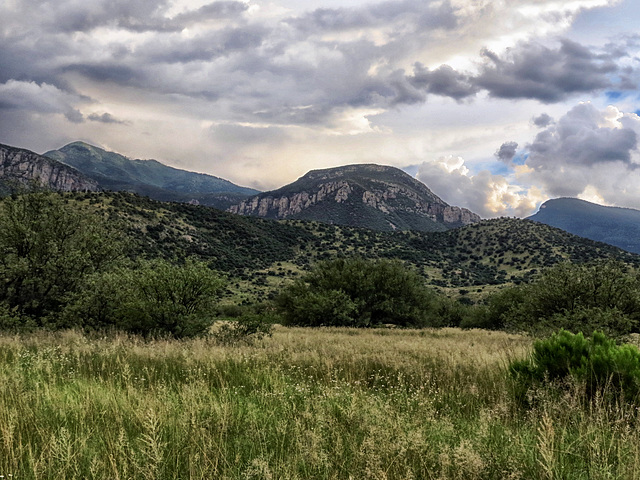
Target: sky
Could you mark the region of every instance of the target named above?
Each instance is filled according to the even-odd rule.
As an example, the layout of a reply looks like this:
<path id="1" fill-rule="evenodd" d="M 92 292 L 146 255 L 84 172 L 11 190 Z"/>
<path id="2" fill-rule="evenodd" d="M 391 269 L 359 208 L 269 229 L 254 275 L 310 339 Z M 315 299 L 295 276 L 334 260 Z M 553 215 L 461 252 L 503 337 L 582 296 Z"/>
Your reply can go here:
<path id="1" fill-rule="evenodd" d="M 43 153 L 74 141 L 83 141 L 134 158 L 155 159 L 172 166 L 214 175 L 265 191 L 294 181 L 310 170 L 356 163 L 372 163 L 396 166 L 415 176 L 449 204 L 468 208 L 484 217 L 531 215 L 545 200 L 569 195 L 601 204 L 640 209 L 640 26 L 640 3 L 635 0 L 1 0 L 0 5 L 0 143 Z"/>

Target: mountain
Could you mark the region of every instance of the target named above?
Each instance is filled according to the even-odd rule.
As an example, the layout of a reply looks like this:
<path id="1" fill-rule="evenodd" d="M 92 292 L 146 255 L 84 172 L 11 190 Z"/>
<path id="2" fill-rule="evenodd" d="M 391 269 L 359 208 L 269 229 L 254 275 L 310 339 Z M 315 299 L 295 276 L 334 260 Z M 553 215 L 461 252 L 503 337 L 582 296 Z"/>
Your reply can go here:
<path id="1" fill-rule="evenodd" d="M 628 208 L 608 207 L 573 198 L 558 198 L 543 203 L 538 212 L 528 219 L 560 228 L 575 235 L 610 244 L 631 252 L 640 253 L 640 211 Z"/>
<path id="2" fill-rule="evenodd" d="M 319 261 L 347 255 L 357 255 L 364 258 L 390 258 L 402 260 L 424 276 L 427 283 L 454 296 L 464 295 L 477 300 L 503 285 L 527 282 L 544 268 L 563 261 L 581 263 L 613 257 L 634 266 L 640 266 L 640 256 L 619 249 L 613 246 L 573 235 L 554 227 L 522 219 L 506 218 L 486 220 L 463 227 L 440 232 L 403 231 L 387 232 L 299 220 L 273 221 L 255 217 L 235 215 L 212 208 L 182 203 L 163 203 L 124 192 L 68 194 L 70 201 L 74 199 L 108 214 L 129 238 L 134 257 L 163 257 L 169 259 L 197 256 L 229 277 L 229 286 L 238 302 L 263 299 Z"/>
<path id="3" fill-rule="evenodd" d="M 231 213 L 275 219 L 300 219 L 386 231 L 402 230 L 440 231 L 481 221 L 480 217 L 469 210 L 448 205 L 420 182 L 401 170 L 394 167 L 366 164 L 311 171 L 293 183 L 276 190 L 259 194 L 244 200 L 228 209 Z"/>
<path id="4" fill-rule="evenodd" d="M 14 183 L 25 184 L 37 182 L 48 188 L 63 191 L 95 191 L 99 189 L 97 182 L 84 175 L 76 169 L 47 157 L 42 156 L 28 150 L 0 144 L 0 193 L 8 191 Z"/>
<path id="5" fill-rule="evenodd" d="M 257 194 L 257 190 L 236 185 L 224 179 L 209 175 L 182 170 L 167 166 L 155 160 L 132 160 L 122 155 L 81 142 L 74 142 L 59 149 L 47 152 L 44 155 L 75 168 L 96 181 L 105 190 L 133 192 L 163 201 L 194 202 L 223 209 L 247 196 Z"/>

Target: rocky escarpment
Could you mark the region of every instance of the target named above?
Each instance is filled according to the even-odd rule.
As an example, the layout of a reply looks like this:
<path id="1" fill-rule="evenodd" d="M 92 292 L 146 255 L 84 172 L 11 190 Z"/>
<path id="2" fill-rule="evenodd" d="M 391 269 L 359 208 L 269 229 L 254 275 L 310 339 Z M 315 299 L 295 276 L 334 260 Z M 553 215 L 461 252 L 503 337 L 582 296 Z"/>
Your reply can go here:
<path id="1" fill-rule="evenodd" d="M 310 172 L 295 182 L 278 190 L 261 194 L 247 199 L 229 208 L 231 213 L 277 219 L 296 218 L 329 222 L 382 230 L 442 230 L 478 222 L 481 217 L 466 209 L 448 205 L 427 188 L 424 184 L 396 168 L 376 165 L 351 165 L 344 167 Z"/>
<path id="2" fill-rule="evenodd" d="M 97 182 L 90 179 L 73 168 L 61 163 L 30 151 L 0 144 L 0 182 L 6 183 L 15 182 L 26 184 L 35 181 L 45 187 L 61 191 L 95 191 L 99 190 Z"/>

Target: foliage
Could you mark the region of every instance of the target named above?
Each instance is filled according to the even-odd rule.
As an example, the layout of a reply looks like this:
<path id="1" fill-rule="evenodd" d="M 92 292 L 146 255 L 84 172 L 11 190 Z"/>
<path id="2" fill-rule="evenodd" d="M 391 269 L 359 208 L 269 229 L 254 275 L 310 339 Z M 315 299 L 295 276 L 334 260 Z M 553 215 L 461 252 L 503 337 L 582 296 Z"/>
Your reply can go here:
<path id="1" fill-rule="evenodd" d="M 492 328 L 506 328 L 527 330 L 537 333 L 563 328 L 574 331 L 582 331 L 588 334 L 600 329 L 611 335 L 619 336 L 637 331 L 640 318 L 640 279 L 636 273 L 628 270 L 624 264 L 613 260 L 584 264 L 563 263 L 547 269 L 533 283 L 523 286 L 505 289 L 488 299 L 482 322 Z"/>
<path id="2" fill-rule="evenodd" d="M 76 202 L 69 202 L 67 196 L 45 191 L 11 195 L 0 202 L 0 302 L 5 310 L 9 310 L 19 317 L 30 318 L 38 325 L 47 325 L 64 306 L 69 295 L 77 290 L 86 276 L 104 268 L 120 257 L 122 250 L 122 242 L 114 224 L 108 224 L 103 217 L 88 210 Z"/>
<path id="3" fill-rule="evenodd" d="M 218 319 L 220 326 L 212 333 L 213 337 L 220 343 L 224 345 L 245 344 L 251 344 L 255 341 L 271 336 L 273 332 L 273 319 L 256 313 L 249 313 L 238 317 L 227 319 Z"/>
<path id="4" fill-rule="evenodd" d="M 582 333 L 573 334 L 563 329 L 549 338 L 536 341 L 530 358 L 511 362 L 509 371 L 514 381 L 514 389 L 517 399 L 522 403 L 527 403 L 527 393 L 541 385 L 566 387 L 569 381 L 578 382 L 584 389 L 586 398 L 592 399 L 597 395 L 606 395 L 615 398 L 619 396 L 630 401 L 637 401 L 640 393 L 640 351 L 633 345 L 618 345 L 601 332 L 594 332 L 590 338 L 585 338 Z"/>
<path id="5" fill-rule="evenodd" d="M 74 331 L 0 337 L 0 476 L 24 480 L 49 479 L 348 479 L 419 479 L 464 480 L 636 479 L 640 470 L 640 428 L 637 406 L 622 401 L 619 405 L 596 401 L 585 404 L 574 390 L 538 397 L 537 408 L 521 411 L 512 397 L 504 366 L 508 357 L 523 357 L 532 345 L 529 337 L 504 333 L 450 329 L 312 329 L 278 327 L 271 337 L 256 345 L 222 345 L 207 339 L 145 341 L 126 335 L 87 338 Z"/>
<path id="6" fill-rule="evenodd" d="M 86 289 L 77 295 L 74 302 L 65 312 L 63 319 L 65 327 L 77 325 L 88 329 L 116 329 L 146 336 L 169 335 L 177 338 L 198 336 L 207 332 L 214 321 L 213 315 L 216 300 L 221 293 L 225 282 L 203 262 L 188 258 L 183 265 L 173 264 L 165 260 L 141 260 L 130 266 L 117 268 L 94 276 L 88 280 Z"/>
<path id="7" fill-rule="evenodd" d="M 318 263 L 309 273 L 284 289 L 276 299 L 276 303 L 286 323 L 294 325 L 319 326 L 344 326 L 369 327 L 384 324 L 393 324 L 401 326 L 425 326 L 429 324 L 429 316 L 434 307 L 435 294 L 426 289 L 423 278 L 397 261 L 385 260 L 368 260 L 360 258 L 348 258 Z"/>

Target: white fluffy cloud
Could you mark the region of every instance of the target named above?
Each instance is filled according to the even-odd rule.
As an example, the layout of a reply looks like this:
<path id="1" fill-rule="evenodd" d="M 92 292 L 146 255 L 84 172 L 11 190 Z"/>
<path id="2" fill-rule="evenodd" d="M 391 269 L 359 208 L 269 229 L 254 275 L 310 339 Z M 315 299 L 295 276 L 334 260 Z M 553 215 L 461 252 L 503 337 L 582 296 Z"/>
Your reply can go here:
<path id="1" fill-rule="evenodd" d="M 424 163 L 420 166 L 417 178 L 429 186 L 431 190 L 448 203 L 468 208 L 484 218 L 503 216 L 525 216 L 531 213 L 540 202 L 545 199 L 543 193 L 536 187 L 525 188 L 519 185 L 511 183 L 504 176 L 493 174 L 486 169 L 472 175 L 461 157 L 441 157 L 437 161 Z"/>
<path id="2" fill-rule="evenodd" d="M 554 123 L 547 117 L 539 124 L 547 126 L 517 154 L 527 160 L 521 165 L 510 164 L 508 174 L 493 174 L 486 169 L 472 174 L 461 157 L 441 157 L 437 161 L 422 164 L 417 176 L 447 202 L 469 208 L 485 217 L 505 215 L 527 216 L 534 212 L 539 203 L 550 197 L 570 196 L 604 204 L 635 208 L 640 208 L 640 153 L 637 140 L 640 133 L 640 117 L 634 113 L 625 113 L 612 106 L 600 110 L 590 103 L 579 103 Z M 511 159 L 516 153 L 516 142 L 505 142 L 496 154 L 502 152 Z"/>

